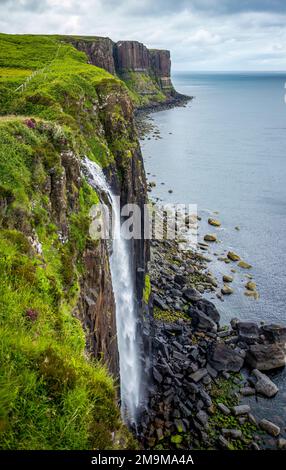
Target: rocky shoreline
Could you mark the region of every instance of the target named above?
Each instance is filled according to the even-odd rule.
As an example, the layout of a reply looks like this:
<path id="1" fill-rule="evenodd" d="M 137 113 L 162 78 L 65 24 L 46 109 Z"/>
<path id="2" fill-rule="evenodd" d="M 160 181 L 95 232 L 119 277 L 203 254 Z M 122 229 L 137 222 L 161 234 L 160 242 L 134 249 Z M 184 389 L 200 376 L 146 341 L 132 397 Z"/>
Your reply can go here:
<path id="1" fill-rule="evenodd" d="M 181 94 L 176 92 L 175 95 L 170 97 L 163 102 L 162 103 L 158 102 L 150 103 L 146 105 L 138 107 L 135 111 L 135 117 L 137 121 L 137 125 L 139 128 L 139 132 L 142 136 L 142 131 L 144 123 L 144 119 L 152 113 L 161 111 L 174 108 L 175 107 L 186 106 L 186 104 L 194 99 L 194 97 Z"/>
<path id="2" fill-rule="evenodd" d="M 152 291 L 153 312 L 152 327 L 152 381 L 150 387 L 150 400 L 143 417 L 140 431 L 142 444 L 145 448 L 164 449 L 176 448 L 185 449 L 259 449 L 276 447 L 281 449 L 286 447 L 286 440 L 282 437 L 285 429 L 265 419 L 256 419 L 249 405 L 244 403 L 244 398 L 251 395 L 258 395 L 267 399 L 278 394 L 278 389 L 264 372 L 285 365 L 286 327 L 277 325 L 258 325 L 252 322 L 242 322 L 234 318 L 229 326 L 220 326 L 220 316 L 215 306 L 203 297 L 195 288 L 198 282 L 209 284 L 209 279 L 205 272 L 205 263 L 200 255 L 189 252 L 180 251 L 176 242 L 167 240 L 162 242 L 155 241 L 151 242 L 151 259 L 150 272 Z"/>
<path id="3" fill-rule="evenodd" d="M 286 366 L 286 326 L 249 322 L 233 318 L 229 325 L 221 325 L 219 312 L 213 303 L 203 297 L 204 292 L 214 292 L 221 298 L 229 294 L 226 290 L 231 280 L 224 276 L 221 292 L 217 292 L 218 283 L 209 271 L 202 242 L 199 246 L 201 252 L 182 251 L 177 241 L 172 240 L 154 241 L 150 245 L 151 259 L 149 268 L 151 281 L 152 341 L 152 374 L 149 390 L 149 401 L 142 418 L 139 434 L 144 449 L 254 449 L 286 449 L 285 424 L 275 417 L 270 421 L 265 417 L 259 418 L 247 402 L 247 397 L 260 397 L 263 401 L 275 396 L 280 391 L 267 375 L 268 371 Z M 158 133 L 146 118 L 149 113 L 139 114 L 139 133 L 145 137 L 152 131 L 155 138 L 160 138 Z M 227 263 L 243 263 L 234 252 L 227 255 Z M 256 296 L 256 285 L 250 280 L 246 290 Z M 152 181 L 149 185 L 150 192 L 152 188 Z"/>

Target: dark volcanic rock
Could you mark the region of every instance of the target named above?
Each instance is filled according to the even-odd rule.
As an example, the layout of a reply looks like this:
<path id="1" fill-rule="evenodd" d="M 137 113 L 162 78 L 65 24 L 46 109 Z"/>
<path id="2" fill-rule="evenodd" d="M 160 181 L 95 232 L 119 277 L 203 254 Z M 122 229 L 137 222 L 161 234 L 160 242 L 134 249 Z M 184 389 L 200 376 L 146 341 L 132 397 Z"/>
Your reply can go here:
<path id="1" fill-rule="evenodd" d="M 168 306 L 166 304 L 159 296 L 155 294 L 153 297 L 153 301 L 154 305 L 161 309 L 162 310 L 166 311 L 167 309 L 168 311 Z"/>
<path id="2" fill-rule="evenodd" d="M 269 370 L 277 368 L 284 367 L 286 363 L 286 354 L 285 347 L 281 345 L 277 344 L 256 344 L 250 346 L 247 352 L 246 357 L 246 363 L 253 368 L 260 370 Z"/>
<path id="3" fill-rule="evenodd" d="M 74 44 L 77 49 L 86 53 L 89 59 L 90 63 L 106 70 L 111 74 L 115 74 L 114 49 L 114 44 L 112 40 L 108 38 L 101 37 L 97 37 L 92 41 L 87 41 L 83 38 L 74 41 Z"/>
<path id="4" fill-rule="evenodd" d="M 150 66 L 150 57 L 148 49 L 141 43 L 137 41 L 119 41 L 116 45 L 115 55 L 116 59 L 116 65 L 117 69 L 121 72 L 128 71 L 147 71 Z"/>
<path id="5" fill-rule="evenodd" d="M 252 344 L 258 340 L 259 338 L 259 329 L 256 323 L 252 322 L 239 322 L 237 325 L 238 334 L 239 336 L 239 340 L 248 344 Z"/>
<path id="6" fill-rule="evenodd" d="M 209 317 L 206 314 L 199 310 L 195 308 L 191 307 L 188 312 L 188 313 L 192 320 L 192 325 L 197 329 L 202 331 L 215 332 L 217 331 L 217 324 Z"/>
<path id="7" fill-rule="evenodd" d="M 202 298 L 200 293 L 196 290 L 192 288 L 187 288 L 183 290 L 183 295 L 186 300 L 190 302 L 196 302 Z"/>
<path id="8" fill-rule="evenodd" d="M 187 280 L 185 276 L 178 274 L 176 274 L 174 278 L 175 283 L 181 286 L 184 286 L 186 284 Z"/>
<path id="9" fill-rule="evenodd" d="M 286 343 L 286 326 L 279 325 L 275 324 L 268 324 L 270 325 L 265 325 L 261 327 L 261 330 L 266 340 L 272 343 Z"/>
<path id="10" fill-rule="evenodd" d="M 244 360 L 240 355 L 229 346 L 223 343 L 217 343 L 210 349 L 209 356 L 209 362 L 211 366 L 215 369 L 219 371 L 227 371 L 238 372 L 242 368 Z"/>
<path id="11" fill-rule="evenodd" d="M 218 311 L 213 303 L 205 299 L 200 299 L 196 304 L 196 308 L 197 308 L 202 311 L 205 315 L 210 318 L 218 325 L 220 320 L 220 315 Z"/>

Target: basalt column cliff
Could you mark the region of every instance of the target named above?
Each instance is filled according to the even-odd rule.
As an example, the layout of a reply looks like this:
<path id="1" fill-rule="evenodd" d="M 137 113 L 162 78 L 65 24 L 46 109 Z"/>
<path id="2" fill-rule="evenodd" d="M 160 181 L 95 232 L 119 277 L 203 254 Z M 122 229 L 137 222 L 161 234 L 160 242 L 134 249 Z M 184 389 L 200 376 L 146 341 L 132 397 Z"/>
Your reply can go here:
<path id="1" fill-rule="evenodd" d="M 121 41 L 114 43 L 108 38 L 91 37 L 87 38 L 81 38 L 69 38 L 78 49 L 85 52 L 88 56 L 90 63 L 97 66 L 105 69 L 109 72 L 118 76 L 126 83 L 131 92 L 134 92 L 134 100 L 136 105 L 141 107 L 158 105 L 167 102 L 174 102 L 183 97 L 176 92 L 172 84 L 171 77 L 171 67 L 170 52 L 167 50 L 149 49 L 143 44 L 137 41 Z"/>

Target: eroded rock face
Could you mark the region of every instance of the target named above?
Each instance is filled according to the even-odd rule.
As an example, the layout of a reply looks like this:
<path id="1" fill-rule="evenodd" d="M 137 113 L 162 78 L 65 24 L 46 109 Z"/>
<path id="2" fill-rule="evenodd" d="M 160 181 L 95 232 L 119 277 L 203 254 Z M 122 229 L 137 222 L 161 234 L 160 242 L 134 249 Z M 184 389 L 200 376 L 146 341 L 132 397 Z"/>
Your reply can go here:
<path id="1" fill-rule="evenodd" d="M 150 67 L 150 55 L 148 50 L 145 45 L 139 42 L 135 41 L 120 41 L 116 43 L 115 49 L 116 65 L 116 69 L 121 72 L 128 71 L 147 71 Z"/>
<path id="2" fill-rule="evenodd" d="M 167 90 L 173 87 L 171 80 L 171 66 L 170 51 L 166 50 L 161 50 L 155 49 L 157 50 L 150 50 L 150 57 L 151 67 L 153 72 L 159 81 L 160 85 L 163 90 Z"/>
<path id="3" fill-rule="evenodd" d="M 90 63 L 106 70 L 112 74 L 128 78 L 127 74 L 130 72 L 144 72 L 154 81 L 159 88 L 168 95 L 173 95 L 175 92 L 171 80 L 171 68 L 170 51 L 157 49 L 149 50 L 144 44 L 137 41 L 121 41 L 114 43 L 111 39 L 107 38 L 96 37 L 88 38 L 82 38 L 74 39 L 72 42 L 77 49 L 87 54 Z"/>
<path id="4" fill-rule="evenodd" d="M 114 48 L 114 44 L 112 40 L 108 38 L 99 38 L 99 37 L 92 40 L 87 40 L 81 39 L 74 42 L 75 47 L 79 50 L 86 53 L 89 59 L 90 63 L 106 70 L 111 74 L 115 74 Z"/>
<path id="5" fill-rule="evenodd" d="M 81 295 L 79 305 L 79 317 L 82 323 L 86 333 L 86 339 L 87 349 L 96 357 L 101 357 L 115 377 L 118 375 L 119 367 L 119 363 L 116 334 L 115 308 L 115 304 L 112 286 L 108 251 L 105 241 L 96 242 L 91 240 L 85 250 L 83 257 L 84 268 L 85 273 L 81 281 Z"/>

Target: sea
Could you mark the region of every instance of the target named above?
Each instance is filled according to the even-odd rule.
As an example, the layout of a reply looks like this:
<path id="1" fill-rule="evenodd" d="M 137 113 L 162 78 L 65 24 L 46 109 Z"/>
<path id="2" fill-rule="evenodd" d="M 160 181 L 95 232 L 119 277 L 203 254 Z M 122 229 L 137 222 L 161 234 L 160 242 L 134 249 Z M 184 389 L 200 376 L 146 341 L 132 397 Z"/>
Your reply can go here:
<path id="1" fill-rule="evenodd" d="M 222 301 L 214 295 L 208 295 L 220 311 L 222 323 L 227 323 L 234 317 L 255 322 L 286 323 L 286 99 L 286 72 L 177 72 L 172 77 L 176 91 L 194 97 L 187 105 L 152 113 L 150 117 L 155 128 L 160 132 L 145 137 L 141 144 L 148 180 L 156 183 L 150 195 L 163 203 L 196 204 L 200 218 L 198 240 L 202 242 L 205 234 L 217 233 L 218 243 L 213 243 L 204 255 L 209 258 L 208 268 L 217 278 L 221 286 L 224 273 L 233 276 L 233 293 Z M 286 371 L 280 369 L 269 373 L 280 390 L 275 399 L 250 398 L 249 402 L 254 407 L 257 417 L 267 417 L 275 421 L 285 432 L 286 420 Z M 233 263 L 228 264 L 220 260 L 225 257 L 228 251 L 233 251 L 253 267 L 249 270 L 240 269 Z M 250 274 L 257 285 L 260 299 L 245 297 L 245 286 L 249 279 Z M 220 219 L 221 227 L 215 228 L 208 225 L 208 218 Z"/>

